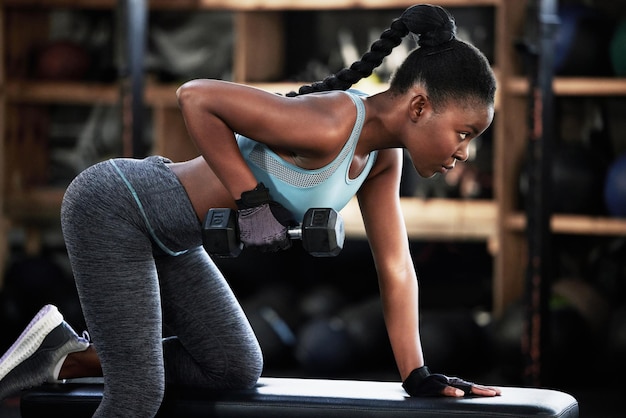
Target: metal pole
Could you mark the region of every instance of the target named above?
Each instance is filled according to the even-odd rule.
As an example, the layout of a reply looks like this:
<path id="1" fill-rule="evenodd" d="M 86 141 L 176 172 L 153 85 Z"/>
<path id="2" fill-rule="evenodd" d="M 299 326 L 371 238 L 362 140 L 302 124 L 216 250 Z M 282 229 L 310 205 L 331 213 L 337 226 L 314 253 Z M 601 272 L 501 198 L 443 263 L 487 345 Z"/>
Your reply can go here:
<path id="1" fill-rule="evenodd" d="M 541 386 L 550 374 L 549 369 L 550 310 L 548 305 L 553 271 L 550 221 L 552 212 L 551 205 L 551 158 L 554 133 L 553 84 L 553 60 L 556 30 L 558 26 L 557 0 L 534 0 L 529 4 L 528 15 L 528 30 L 525 48 L 529 70 L 529 129 L 528 138 L 529 190 L 526 209 L 527 221 L 528 260 L 526 275 L 526 304 L 527 310 L 523 333 L 522 350 L 525 358 L 524 379 L 527 385 Z"/>
<path id="2" fill-rule="evenodd" d="M 146 0 L 120 0 L 119 6 L 123 29 L 124 57 L 124 63 L 121 71 L 122 107 L 122 115 L 124 155 L 139 158 L 144 157 L 146 152 L 143 142 L 144 122 L 144 62 L 147 27 L 147 11 Z"/>

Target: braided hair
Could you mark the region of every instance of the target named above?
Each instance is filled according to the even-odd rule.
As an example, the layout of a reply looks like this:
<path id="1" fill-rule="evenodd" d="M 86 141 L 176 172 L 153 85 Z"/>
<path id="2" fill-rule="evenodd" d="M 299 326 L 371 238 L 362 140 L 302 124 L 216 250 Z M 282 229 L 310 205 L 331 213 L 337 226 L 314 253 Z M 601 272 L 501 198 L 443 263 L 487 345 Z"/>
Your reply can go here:
<path id="1" fill-rule="evenodd" d="M 370 50 L 348 68 L 343 69 L 319 82 L 303 86 L 296 92 L 287 93 L 290 97 L 317 92 L 336 90 L 346 90 L 358 81 L 371 75 L 373 71 L 393 49 L 401 43 L 403 38 L 410 34 L 416 38 L 418 47 L 412 51 L 397 70 L 391 80 L 390 91 L 401 95 L 417 84 L 423 84 L 426 88 L 434 108 L 445 103 L 450 99 L 472 101 L 476 100 L 484 104 L 493 104 L 495 95 L 496 81 L 489 62 L 477 48 L 456 38 L 456 26 L 454 18 L 441 6 L 421 4 L 412 6 L 405 10 L 400 17 L 393 20 L 391 24 L 371 46 Z"/>

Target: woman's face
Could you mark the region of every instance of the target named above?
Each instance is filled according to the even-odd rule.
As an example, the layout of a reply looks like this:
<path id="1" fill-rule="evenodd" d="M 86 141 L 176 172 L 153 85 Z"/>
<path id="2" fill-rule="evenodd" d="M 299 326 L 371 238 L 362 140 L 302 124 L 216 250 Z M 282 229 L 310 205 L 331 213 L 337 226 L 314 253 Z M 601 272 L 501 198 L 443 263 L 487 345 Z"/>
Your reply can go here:
<path id="1" fill-rule="evenodd" d="M 470 141 L 484 132 L 492 122 L 494 111 L 492 106 L 463 106 L 451 104 L 436 113 L 426 108 L 418 117 L 408 133 L 409 137 L 406 143 L 406 147 L 411 157 L 414 166 L 420 176 L 427 178 L 439 173 L 444 174 L 455 166 L 457 160 L 464 161 L 468 159 L 469 145 Z"/>

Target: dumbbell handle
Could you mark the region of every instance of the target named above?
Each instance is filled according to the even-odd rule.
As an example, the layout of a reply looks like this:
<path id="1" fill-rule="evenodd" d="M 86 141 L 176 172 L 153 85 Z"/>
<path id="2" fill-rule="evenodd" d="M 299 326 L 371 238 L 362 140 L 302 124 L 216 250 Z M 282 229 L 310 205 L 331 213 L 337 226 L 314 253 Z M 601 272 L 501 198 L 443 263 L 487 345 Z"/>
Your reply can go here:
<path id="1" fill-rule="evenodd" d="M 303 235 L 302 232 L 302 227 L 300 224 L 300 226 L 293 228 L 288 229 L 287 233 L 289 238 L 292 240 L 301 240 Z"/>

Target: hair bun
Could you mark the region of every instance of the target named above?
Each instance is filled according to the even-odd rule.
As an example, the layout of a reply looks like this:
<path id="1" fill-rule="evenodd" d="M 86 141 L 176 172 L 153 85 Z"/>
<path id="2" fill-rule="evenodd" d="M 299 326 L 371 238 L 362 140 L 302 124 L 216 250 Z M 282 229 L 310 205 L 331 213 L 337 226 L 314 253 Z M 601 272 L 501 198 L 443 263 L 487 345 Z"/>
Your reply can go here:
<path id="1" fill-rule="evenodd" d="M 421 47 L 434 47 L 442 44 L 452 40 L 455 38 L 455 30 L 444 29 L 440 29 L 429 32 L 424 33 L 419 35 L 418 40 L 418 45 Z"/>
<path id="2" fill-rule="evenodd" d="M 417 36 L 419 47 L 433 47 L 448 42 L 455 38 L 456 34 L 456 24 L 453 16 L 440 6 L 421 4 L 412 6 L 405 10 L 400 18 L 410 32 Z"/>

